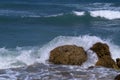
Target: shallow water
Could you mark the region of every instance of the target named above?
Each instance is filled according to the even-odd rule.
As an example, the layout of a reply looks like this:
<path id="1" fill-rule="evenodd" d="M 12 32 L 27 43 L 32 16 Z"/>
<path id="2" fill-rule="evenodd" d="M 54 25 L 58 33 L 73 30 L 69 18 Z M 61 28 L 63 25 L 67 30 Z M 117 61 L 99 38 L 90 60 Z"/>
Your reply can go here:
<path id="1" fill-rule="evenodd" d="M 114 80 L 115 76 L 120 73 L 119 72 L 119 71 L 114 70 L 114 69 L 99 67 L 93 67 L 84 69 L 79 66 L 63 65 L 46 64 L 41 64 L 37 63 L 36 64 L 29 66 L 18 68 L 14 68 L 2 70 L 0 70 L 0 80 Z"/>

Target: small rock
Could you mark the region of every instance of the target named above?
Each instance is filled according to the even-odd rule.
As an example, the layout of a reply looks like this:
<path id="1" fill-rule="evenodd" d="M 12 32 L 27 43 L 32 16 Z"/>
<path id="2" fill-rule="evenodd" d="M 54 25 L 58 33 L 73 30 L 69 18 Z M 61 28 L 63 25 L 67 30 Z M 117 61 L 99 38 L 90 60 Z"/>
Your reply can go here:
<path id="1" fill-rule="evenodd" d="M 116 68 L 117 66 L 114 60 L 112 59 L 111 54 L 109 48 L 110 47 L 106 44 L 99 42 L 98 42 L 94 44 L 90 49 L 96 53 L 98 58 L 98 61 L 96 62 L 96 66 L 101 66 L 109 68 Z"/>
<path id="2" fill-rule="evenodd" d="M 120 58 L 117 58 L 116 61 L 117 66 L 120 68 Z"/>

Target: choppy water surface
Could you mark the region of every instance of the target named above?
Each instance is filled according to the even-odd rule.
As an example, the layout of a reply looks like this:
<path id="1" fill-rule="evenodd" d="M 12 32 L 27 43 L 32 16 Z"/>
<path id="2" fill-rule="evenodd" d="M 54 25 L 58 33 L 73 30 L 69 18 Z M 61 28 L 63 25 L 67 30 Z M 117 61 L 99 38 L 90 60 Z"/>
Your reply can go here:
<path id="1" fill-rule="evenodd" d="M 97 67 L 93 67 L 91 66 L 95 66 L 96 60 L 97 62 L 97 58 L 96 54 L 89 50 L 88 49 L 95 43 L 99 41 L 99 42 L 103 42 L 108 44 L 110 47 L 111 52 L 112 54 L 112 58 L 115 59 L 119 56 L 119 46 L 117 46 L 110 42 L 106 40 L 103 40 L 95 36 L 91 36 L 85 35 L 87 36 L 71 37 L 60 36 L 54 39 L 47 44 L 40 48 L 29 48 L 25 50 L 25 49 L 18 48 L 16 52 L 16 50 L 11 51 L 12 50 L 7 50 L 3 48 L 2 52 L 7 55 L 1 55 L 4 57 L 1 57 L 1 62 L 0 79 L 3 80 L 67 80 L 65 79 L 70 80 L 113 80 L 118 73 L 119 75 L 119 70 L 109 69 L 111 68 Z M 55 65 L 48 62 L 50 51 L 56 47 L 61 45 L 65 45 L 67 44 L 73 44 L 78 46 L 82 46 L 85 50 L 87 50 L 88 59 L 85 63 L 80 66 L 64 65 Z M 13 53 L 13 52 L 17 54 L 11 55 L 9 55 L 10 52 Z M 4 64 L 3 61 L 2 61 L 4 59 Z M 9 57 L 6 57 L 7 56 Z"/>
<path id="2" fill-rule="evenodd" d="M 119 72 L 120 71 L 116 71 L 112 69 L 105 68 L 99 67 L 84 69 L 79 66 L 73 66 L 61 65 L 45 64 L 47 65 L 43 64 L 34 64 L 34 65 L 27 67 L 18 68 L 12 69 L 12 68 L 10 69 L 0 70 L 0 79 L 3 80 L 114 80 L 114 78 Z"/>
<path id="3" fill-rule="evenodd" d="M 108 1 L 100 0 L 102 1 L 97 0 L 97 2 L 91 1 L 86 2 L 82 0 L 78 1 L 68 0 L 70 1 L 56 0 L 49 1 L 47 0 L 41 1 L 43 0 L 20 0 L 22 1 L 16 0 L 1 0 L 0 3 L 0 80 L 113 80 L 114 78 L 120 72 L 113 69 L 109 69 L 101 67 L 88 68 L 94 65 L 97 60 L 96 54 L 89 50 L 89 49 L 94 43 L 99 42 L 107 43 L 109 45 L 111 54 L 114 60 L 120 56 L 119 51 L 120 53 L 120 35 L 119 37 L 120 31 L 120 5 L 119 0 L 114 0 Z M 49 59 L 50 51 L 55 48 L 62 45 L 74 45 L 81 46 L 87 51 L 88 59 L 82 66 L 60 65 L 55 65 L 46 61 Z"/>

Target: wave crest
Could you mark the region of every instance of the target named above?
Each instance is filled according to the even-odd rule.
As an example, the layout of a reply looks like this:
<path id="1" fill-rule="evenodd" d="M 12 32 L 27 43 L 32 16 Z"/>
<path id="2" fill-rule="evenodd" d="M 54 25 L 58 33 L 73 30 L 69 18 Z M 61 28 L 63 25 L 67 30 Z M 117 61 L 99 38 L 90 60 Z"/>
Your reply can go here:
<path id="1" fill-rule="evenodd" d="M 120 19 L 120 11 L 116 11 L 106 10 L 100 10 L 98 11 L 90 11 L 90 15 L 93 17 L 102 17 L 110 20 L 115 19 Z"/>
<path id="2" fill-rule="evenodd" d="M 84 68 L 88 68 L 90 66 L 94 66 L 95 63 L 97 59 L 96 54 L 92 54 L 94 53 L 90 50 L 89 49 L 91 46 L 97 42 L 101 42 L 106 43 L 109 45 L 110 49 L 110 50 L 112 54 L 113 59 L 115 59 L 119 57 L 120 57 L 119 51 L 120 53 L 120 47 L 116 45 L 115 45 L 109 41 L 108 40 L 104 40 L 96 36 L 82 35 L 84 36 L 59 36 L 55 38 L 47 44 L 41 47 L 29 47 L 31 48 L 23 47 L 17 47 L 16 49 L 12 49 L 0 48 L 0 69 L 15 67 L 19 67 L 24 66 L 31 65 L 35 63 L 47 63 L 45 62 L 49 59 L 50 51 L 59 46 L 66 45 L 73 45 L 82 46 L 85 50 L 86 51 L 87 51 L 88 56 L 88 60 L 80 67 Z"/>
<path id="3" fill-rule="evenodd" d="M 81 11 L 82 12 L 74 11 L 73 10 L 73 14 L 78 15 L 76 16 L 81 16 L 85 15 L 85 12 Z"/>

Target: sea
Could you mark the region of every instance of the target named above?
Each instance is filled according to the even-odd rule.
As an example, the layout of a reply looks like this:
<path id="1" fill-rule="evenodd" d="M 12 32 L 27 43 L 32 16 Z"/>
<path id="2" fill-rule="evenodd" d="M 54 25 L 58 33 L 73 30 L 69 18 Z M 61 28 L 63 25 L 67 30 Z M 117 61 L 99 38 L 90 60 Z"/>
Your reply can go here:
<path id="1" fill-rule="evenodd" d="M 114 69 L 102 67 L 90 67 L 95 65 L 97 58 L 95 53 L 89 50 L 90 47 L 97 42 L 100 42 L 108 44 L 113 59 L 120 58 L 120 0 L 0 0 L 0 80 L 114 80 L 116 75 L 120 74 L 120 71 Z M 75 66 L 71 65 L 58 65 L 49 63 L 49 59 L 50 51 L 57 47 L 64 45 L 75 45 L 83 47 L 86 52 L 87 50 L 88 60 L 80 66 L 78 65 Z"/>

